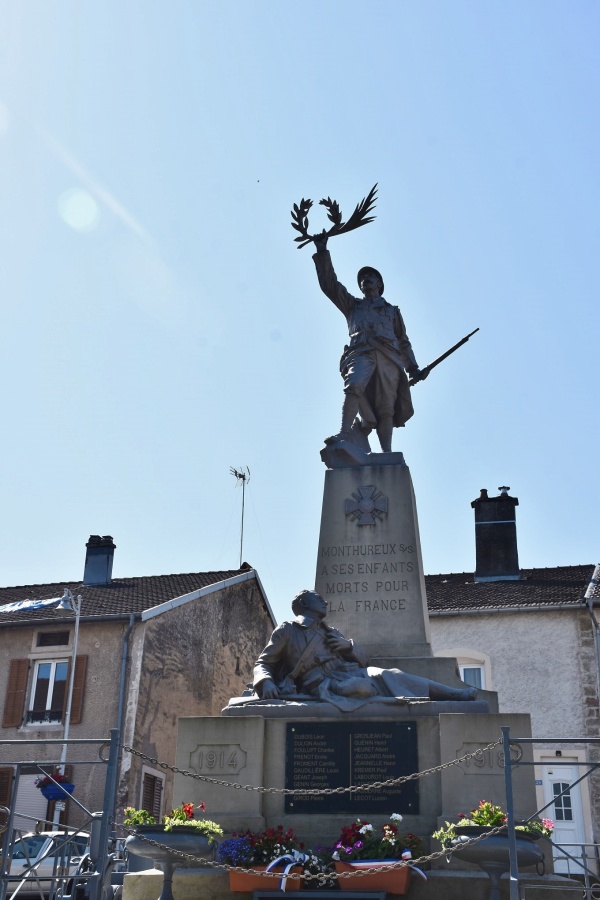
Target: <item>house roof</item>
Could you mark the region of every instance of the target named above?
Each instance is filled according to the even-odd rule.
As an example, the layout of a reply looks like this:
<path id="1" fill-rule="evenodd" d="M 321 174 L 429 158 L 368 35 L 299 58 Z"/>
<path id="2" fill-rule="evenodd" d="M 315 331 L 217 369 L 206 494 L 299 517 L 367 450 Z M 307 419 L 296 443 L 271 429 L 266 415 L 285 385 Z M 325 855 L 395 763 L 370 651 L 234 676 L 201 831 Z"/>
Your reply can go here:
<path id="1" fill-rule="evenodd" d="M 113 579 L 110 584 L 94 585 L 84 585 L 79 581 L 0 588 L 0 606 L 11 602 L 29 599 L 42 599 L 62 596 L 65 588 L 82 597 L 81 618 L 136 614 L 167 602 L 173 599 L 252 571 L 250 566 L 244 562 L 242 569 Z M 46 608 L 37 610 L 23 610 L 0 614 L 0 625 L 23 621 L 45 620 L 50 621 L 74 617 L 70 612 Z"/>
<path id="2" fill-rule="evenodd" d="M 432 575 L 425 576 L 428 606 L 431 614 L 458 611 L 471 611 L 504 608 L 522 608 L 567 606 L 580 607 L 591 597 L 595 605 L 600 603 L 599 566 L 590 565 L 564 566 L 552 568 L 522 569 L 520 580 L 484 582 L 474 582 L 474 573 L 460 573 Z"/>

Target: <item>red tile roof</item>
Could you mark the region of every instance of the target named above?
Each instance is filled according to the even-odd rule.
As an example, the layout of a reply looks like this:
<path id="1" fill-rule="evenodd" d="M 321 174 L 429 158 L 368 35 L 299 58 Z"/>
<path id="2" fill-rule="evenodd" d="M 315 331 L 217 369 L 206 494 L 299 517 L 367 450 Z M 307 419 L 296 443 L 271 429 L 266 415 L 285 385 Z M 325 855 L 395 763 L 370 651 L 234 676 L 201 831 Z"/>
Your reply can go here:
<path id="1" fill-rule="evenodd" d="M 0 588 L 0 605 L 20 600 L 49 598 L 62 596 L 65 587 L 82 598 L 81 617 L 123 615 L 137 613 L 186 594 L 250 571 L 251 567 L 245 565 L 242 569 L 115 579 L 108 585 L 84 585 L 80 582 L 65 582 Z M 72 615 L 68 612 L 50 609 L 0 613 L 0 625 L 20 621 L 63 619 Z"/>
<path id="2" fill-rule="evenodd" d="M 475 582 L 473 573 L 456 573 L 425 576 L 428 605 L 430 612 L 482 610 L 501 607 L 549 607 L 561 605 L 583 606 L 584 598 L 594 574 L 596 566 L 586 565 L 521 570 L 521 581 Z M 600 585 L 595 582 L 590 589 L 595 605 L 600 604 Z"/>

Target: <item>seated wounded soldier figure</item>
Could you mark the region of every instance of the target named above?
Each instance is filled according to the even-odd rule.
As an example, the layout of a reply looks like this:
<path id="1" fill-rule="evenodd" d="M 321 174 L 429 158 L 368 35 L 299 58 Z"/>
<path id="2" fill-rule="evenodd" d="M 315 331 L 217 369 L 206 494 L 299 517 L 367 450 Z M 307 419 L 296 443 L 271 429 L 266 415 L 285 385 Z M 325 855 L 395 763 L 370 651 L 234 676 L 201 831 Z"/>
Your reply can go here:
<path id="1" fill-rule="evenodd" d="M 299 700 L 301 696 L 330 702 L 341 710 L 350 711 L 366 703 L 372 698 L 392 697 L 401 698 L 419 697 L 434 700 L 466 701 L 475 699 L 476 691 L 472 688 L 458 689 L 395 669 L 385 669 L 369 666 L 367 654 L 359 645 L 325 623 L 327 603 L 316 591 L 303 590 L 291 601 L 295 620 L 283 623 L 274 630 L 267 645 L 256 662 L 254 673 L 254 689 L 261 699 Z"/>

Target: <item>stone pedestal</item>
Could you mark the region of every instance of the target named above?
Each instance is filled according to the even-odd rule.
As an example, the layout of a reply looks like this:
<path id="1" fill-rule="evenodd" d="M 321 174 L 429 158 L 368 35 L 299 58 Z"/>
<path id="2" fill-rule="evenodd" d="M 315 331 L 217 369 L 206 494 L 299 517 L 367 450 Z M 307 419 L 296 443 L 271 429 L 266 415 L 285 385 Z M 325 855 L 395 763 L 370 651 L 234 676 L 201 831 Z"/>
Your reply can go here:
<path id="1" fill-rule="evenodd" d="M 359 815 L 382 825 L 394 811 L 403 813 L 402 829 L 427 838 L 438 826 L 440 819 L 455 817 L 488 798 L 505 807 L 503 756 L 500 745 L 470 760 L 418 779 L 416 788 L 393 792 L 383 806 L 375 791 L 357 803 L 358 794 L 344 794 L 344 801 L 332 803 L 323 798 L 314 803 L 297 803 L 277 790 L 302 784 L 311 789 L 370 783 L 390 777 L 396 764 L 391 758 L 397 750 L 401 773 L 422 772 L 475 751 L 499 739 L 504 724 L 520 736 L 530 737 L 529 715 L 476 714 L 439 711 L 444 703 L 427 703 L 383 716 L 338 716 L 334 718 L 295 718 L 292 705 L 287 717 L 242 716 L 185 718 L 179 720 L 176 767 L 231 784 L 238 783 L 242 789 L 203 782 L 179 774 L 175 775 L 174 796 L 196 804 L 205 800 L 209 818 L 219 822 L 227 832 L 276 826 L 292 827 L 308 845 L 331 845 L 343 827 Z M 524 767 L 513 772 L 515 812 L 518 817 L 528 817 L 536 807 L 531 768 Z M 354 753 L 355 768 L 347 773 L 347 754 Z M 531 759 L 531 744 L 522 748 L 523 759 Z M 295 740 L 295 727 L 302 736 L 302 746 Z M 244 790 L 245 786 L 263 788 L 267 791 Z M 475 704 L 456 703 L 447 705 L 469 707 Z M 330 738 L 337 728 L 340 739 Z M 399 724 L 405 737 L 396 734 Z"/>
<path id="2" fill-rule="evenodd" d="M 373 665 L 381 665 L 380 658 L 397 659 L 408 657 L 431 657 L 426 597 L 416 508 L 410 473 L 401 453 L 372 454 L 373 464 L 353 467 L 329 469 L 326 473 L 316 572 L 316 589 L 328 603 L 328 623 L 361 644 L 368 652 Z"/>

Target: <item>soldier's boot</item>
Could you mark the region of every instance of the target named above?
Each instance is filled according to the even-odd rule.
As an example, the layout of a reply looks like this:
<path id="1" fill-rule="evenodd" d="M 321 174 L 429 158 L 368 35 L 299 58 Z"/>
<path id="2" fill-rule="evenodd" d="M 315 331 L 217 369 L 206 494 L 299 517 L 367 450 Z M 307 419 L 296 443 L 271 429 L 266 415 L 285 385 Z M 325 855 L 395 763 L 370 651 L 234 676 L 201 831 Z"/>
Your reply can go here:
<path id="1" fill-rule="evenodd" d="M 357 417 L 353 422 L 351 430 L 354 444 L 366 453 L 370 453 L 371 449 L 369 441 L 369 436 L 372 430 L 364 421 Z"/>
<path id="2" fill-rule="evenodd" d="M 429 698 L 432 700 L 444 700 L 467 701 L 472 701 L 476 699 L 476 689 L 472 687 L 466 687 L 463 689 L 454 688 L 435 682 L 431 682 L 429 689 Z"/>
<path id="3" fill-rule="evenodd" d="M 393 416 L 389 416 L 381 417 L 377 426 L 377 432 L 381 447 L 382 452 L 391 452 L 392 446 L 393 422 Z"/>
<path id="4" fill-rule="evenodd" d="M 359 398 L 353 394 L 345 394 L 342 411 L 342 420 L 340 432 L 325 439 L 326 444 L 334 443 L 343 440 L 353 441 L 353 436 L 351 430 L 354 420 L 358 413 L 359 405 Z"/>

